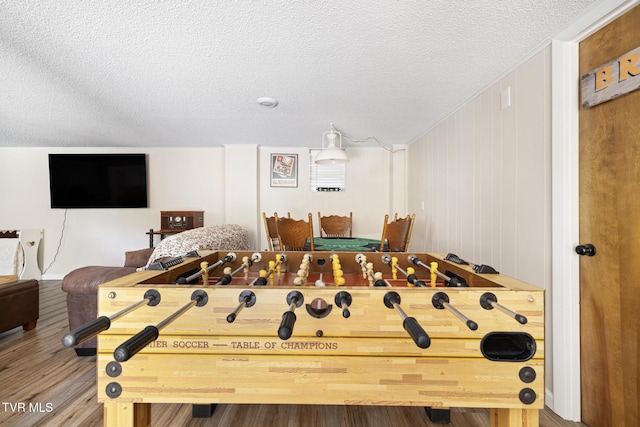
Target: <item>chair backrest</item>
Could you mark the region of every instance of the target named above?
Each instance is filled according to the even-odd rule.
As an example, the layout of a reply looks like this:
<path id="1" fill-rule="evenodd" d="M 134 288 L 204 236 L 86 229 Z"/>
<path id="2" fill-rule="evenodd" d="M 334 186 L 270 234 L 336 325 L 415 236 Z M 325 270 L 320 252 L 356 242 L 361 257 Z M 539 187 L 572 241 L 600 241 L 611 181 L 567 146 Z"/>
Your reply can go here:
<path id="1" fill-rule="evenodd" d="M 280 246 L 277 228 L 277 217 L 275 213 L 273 217 L 267 217 L 265 212 L 262 213 L 267 240 L 269 251 L 280 250 Z"/>
<path id="2" fill-rule="evenodd" d="M 320 237 L 352 237 L 352 212 L 350 212 L 349 216 L 336 216 L 338 215 L 323 216 L 318 212 L 319 225 Z"/>
<path id="3" fill-rule="evenodd" d="M 280 218 L 275 213 L 279 240 L 281 246 L 281 250 L 296 251 L 311 250 L 311 251 L 315 250 L 314 241 L 312 217 L 312 213 L 308 213 L 308 221 L 302 220 L 298 220 L 291 218 Z"/>
<path id="4" fill-rule="evenodd" d="M 385 215 L 383 230 L 380 247 L 380 251 L 384 251 L 386 246 L 390 252 L 407 252 L 415 218 L 415 214 L 399 219 L 396 212 L 394 221 L 389 222 L 389 216 Z"/>

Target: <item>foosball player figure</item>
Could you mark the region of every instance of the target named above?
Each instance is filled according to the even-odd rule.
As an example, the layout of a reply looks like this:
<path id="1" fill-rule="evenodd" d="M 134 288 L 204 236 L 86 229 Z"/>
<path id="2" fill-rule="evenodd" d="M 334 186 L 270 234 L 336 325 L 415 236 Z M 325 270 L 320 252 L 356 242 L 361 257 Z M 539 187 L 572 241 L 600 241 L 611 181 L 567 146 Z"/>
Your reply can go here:
<path id="1" fill-rule="evenodd" d="M 275 264 L 277 276 L 280 277 L 281 273 L 282 258 L 282 254 L 276 254 L 275 257 Z M 270 268 L 273 269 L 273 268 L 270 262 Z"/>
<path id="2" fill-rule="evenodd" d="M 438 263 L 436 262 L 431 262 L 430 264 L 430 268 L 431 278 L 430 276 L 431 282 L 431 287 L 436 287 L 436 280 L 438 269 Z"/>
<path id="3" fill-rule="evenodd" d="M 388 286 L 387 282 L 383 279 L 383 275 L 382 272 L 376 272 L 373 276 L 373 277 L 375 281 L 373 286 L 378 287 L 386 287 Z"/>
<path id="4" fill-rule="evenodd" d="M 250 268 L 249 262 L 249 258 L 248 256 L 244 256 L 242 259 L 242 260 L 244 267 L 244 271 L 243 269 L 245 281 L 248 281 L 249 271 L 249 266 Z"/>
<path id="5" fill-rule="evenodd" d="M 308 267 L 307 265 L 306 267 L 304 263 L 301 263 L 301 264 L 298 271 L 297 270 L 297 275 L 294 279 L 294 285 L 299 286 L 304 285 L 306 281 L 306 279 L 308 275 Z"/>
<path id="6" fill-rule="evenodd" d="M 407 267 L 407 286 L 410 287 L 415 287 L 415 284 L 410 281 L 409 278 L 410 277 L 415 274 L 415 269 L 412 267 Z"/>
<path id="7" fill-rule="evenodd" d="M 269 277 L 269 282 L 270 286 L 273 286 L 274 285 L 275 267 L 275 261 L 269 261 L 268 266 L 269 264 L 269 270 L 271 273 Z"/>
<path id="8" fill-rule="evenodd" d="M 361 255 L 359 259 L 360 259 L 360 264 L 362 269 L 362 273 L 363 279 L 366 279 L 367 277 L 367 268 L 366 257 L 365 255 Z"/>
<path id="9" fill-rule="evenodd" d="M 341 267 L 341 266 L 338 254 L 335 254 L 331 255 L 332 268 L 333 270 L 340 269 Z"/>
<path id="10" fill-rule="evenodd" d="M 392 257 L 391 259 L 392 275 L 392 279 L 397 279 L 397 272 L 398 258 L 396 257 Z"/>
<path id="11" fill-rule="evenodd" d="M 204 261 L 200 263 L 200 267 L 202 271 L 203 284 L 208 284 L 208 272 L 209 274 L 208 267 L 208 262 L 206 261 Z"/>
<path id="12" fill-rule="evenodd" d="M 374 263 L 370 262 L 366 264 L 367 274 L 369 282 L 369 286 L 374 286 L 374 279 L 373 264 Z"/>
<path id="13" fill-rule="evenodd" d="M 294 285 L 299 286 L 304 285 L 306 282 L 309 274 L 310 268 L 310 256 L 307 254 L 305 254 L 302 259 L 301 263 L 297 272 L 297 277 L 293 280 Z"/>
<path id="14" fill-rule="evenodd" d="M 344 279 L 344 274 L 343 270 L 339 269 L 334 271 L 334 284 L 337 286 L 343 286 L 346 282 L 345 277 Z"/>
<path id="15" fill-rule="evenodd" d="M 265 286 L 267 283 L 267 278 L 266 280 L 267 275 L 267 271 L 263 269 L 262 269 L 260 270 L 259 271 L 259 277 L 254 281 L 254 285 L 257 286 Z"/>

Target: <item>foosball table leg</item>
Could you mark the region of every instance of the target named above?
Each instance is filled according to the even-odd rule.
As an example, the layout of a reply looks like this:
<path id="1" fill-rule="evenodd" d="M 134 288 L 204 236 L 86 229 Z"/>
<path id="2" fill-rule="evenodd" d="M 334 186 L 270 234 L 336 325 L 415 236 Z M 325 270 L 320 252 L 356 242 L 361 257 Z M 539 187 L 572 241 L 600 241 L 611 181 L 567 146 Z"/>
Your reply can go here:
<path id="1" fill-rule="evenodd" d="M 446 408 L 439 408 L 435 409 L 431 407 L 425 407 L 426 412 L 431 422 L 437 424 L 449 424 L 451 421 L 450 413 L 450 409 Z"/>
<path id="2" fill-rule="evenodd" d="M 151 404 L 147 403 L 138 403 L 126 402 L 122 403 L 110 402 L 104 402 L 104 426 L 109 427 L 134 427 L 151 426 Z"/>
<path id="3" fill-rule="evenodd" d="M 192 418 L 211 418 L 215 409 L 217 405 L 215 404 L 192 404 Z"/>
<path id="4" fill-rule="evenodd" d="M 539 409 L 501 408 L 492 408 L 490 411 L 490 427 L 539 427 Z"/>

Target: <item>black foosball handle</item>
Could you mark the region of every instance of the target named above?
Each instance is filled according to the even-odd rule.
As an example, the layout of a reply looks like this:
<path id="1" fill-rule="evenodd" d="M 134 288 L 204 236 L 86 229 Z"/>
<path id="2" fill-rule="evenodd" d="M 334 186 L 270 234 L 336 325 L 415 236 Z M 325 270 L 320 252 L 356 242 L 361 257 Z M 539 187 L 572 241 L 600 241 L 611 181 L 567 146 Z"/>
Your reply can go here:
<path id="1" fill-rule="evenodd" d="M 220 277 L 216 283 L 216 284 L 221 285 L 228 285 L 232 280 L 232 276 L 228 274 L 224 274 L 224 275 Z"/>
<path id="2" fill-rule="evenodd" d="M 411 317 L 406 317 L 403 322 L 403 328 L 407 331 L 414 341 L 418 347 L 425 349 L 430 346 L 430 338 L 426 332 L 419 324 L 415 318 Z"/>
<path id="3" fill-rule="evenodd" d="M 296 320 L 296 316 L 294 312 L 290 311 L 287 311 L 282 315 L 282 319 L 278 331 L 278 335 L 282 340 L 286 340 L 290 338 L 293 332 L 293 330 Z"/>
<path id="4" fill-rule="evenodd" d="M 260 277 L 256 279 L 253 285 L 256 286 L 266 286 L 268 282 L 266 277 Z"/>
<path id="5" fill-rule="evenodd" d="M 341 298 L 340 305 L 340 306 L 342 309 L 342 314 L 343 318 L 349 318 L 350 316 L 350 312 L 348 308 L 349 305 L 346 298 Z"/>
<path id="6" fill-rule="evenodd" d="M 348 307 L 352 304 L 352 297 L 348 292 L 344 291 L 339 291 L 336 295 L 334 299 L 336 305 L 342 309 L 342 315 L 345 319 L 350 317 L 350 312 Z"/>
<path id="7" fill-rule="evenodd" d="M 386 283 L 383 279 L 379 279 L 374 282 L 374 286 L 377 287 L 388 287 L 387 282 Z"/>
<path id="8" fill-rule="evenodd" d="M 71 347 L 79 344 L 108 329 L 111 324 L 111 320 L 105 316 L 100 316 L 100 317 L 71 331 L 63 337 L 62 342 L 65 347 Z"/>
<path id="9" fill-rule="evenodd" d="M 474 331 L 478 329 L 478 325 L 475 321 L 471 320 L 467 320 L 465 323 L 469 329 Z"/>
<path id="10" fill-rule="evenodd" d="M 528 321 L 527 317 L 520 314 L 516 313 L 509 309 L 503 306 L 497 302 L 497 297 L 493 293 L 487 292 L 480 297 L 480 304 L 484 309 L 489 310 L 493 309 L 494 305 L 500 310 L 511 317 L 512 317 L 519 323 L 525 325 Z"/>
<path id="11" fill-rule="evenodd" d="M 525 316 L 518 314 L 517 313 L 514 317 L 517 322 L 524 325 L 525 324 L 526 324 L 528 320 L 527 319 Z"/>
<path id="12" fill-rule="evenodd" d="M 128 360 L 149 344 L 157 339 L 159 335 L 159 331 L 156 326 L 150 325 L 145 328 L 140 332 L 133 336 L 114 350 L 114 357 L 116 361 L 123 362 Z"/>
<path id="13" fill-rule="evenodd" d="M 447 287 L 467 287 L 469 286 L 467 282 L 462 278 L 454 276 L 450 278 L 448 282 L 446 284 Z"/>
<path id="14" fill-rule="evenodd" d="M 407 281 L 417 287 L 426 287 L 426 283 L 423 281 L 417 278 L 418 277 L 414 274 L 411 274 L 407 276 Z"/>

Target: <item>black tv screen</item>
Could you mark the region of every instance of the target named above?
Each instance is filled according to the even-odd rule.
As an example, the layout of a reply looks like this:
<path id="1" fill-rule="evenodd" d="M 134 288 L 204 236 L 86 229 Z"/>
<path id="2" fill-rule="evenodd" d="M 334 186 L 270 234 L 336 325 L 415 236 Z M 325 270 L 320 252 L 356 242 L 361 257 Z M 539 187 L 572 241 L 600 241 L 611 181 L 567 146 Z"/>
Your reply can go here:
<path id="1" fill-rule="evenodd" d="M 51 208 L 147 208 L 147 187 L 146 154 L 49 154 L 49 167 Z"/>

